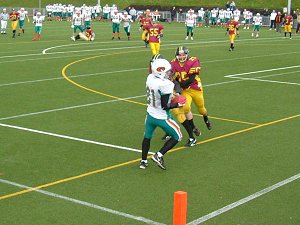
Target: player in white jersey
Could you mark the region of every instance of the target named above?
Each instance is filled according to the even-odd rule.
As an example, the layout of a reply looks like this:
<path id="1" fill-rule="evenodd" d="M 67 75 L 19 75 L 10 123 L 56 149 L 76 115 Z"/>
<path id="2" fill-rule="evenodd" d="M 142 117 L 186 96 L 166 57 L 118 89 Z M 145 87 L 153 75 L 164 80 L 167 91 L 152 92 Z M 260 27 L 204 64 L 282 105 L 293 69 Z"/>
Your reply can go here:
<path id="1" fill-rule="evenodd" d="M 170 76 L 172 72 L 172 66 L 167 60 L 163 59 L 156 59 L 151 66 L 151 74 L 148 75 L 146 83 L 147 97 L 147 113 L 145 121 L 145 129 L 144 136 L 142 144 L 142 159 L 140 162 L 140 168 L 145 169 L 148 165 L 147 157 L 150 147 L 150 143 L 153 136 L 154 130 L 158 127 L 162 128 L 167 134 L 171 136 L 169 140 L 165 142 L 163 146 L 157 153 L 152 156 L 152 160 L 156 162 L 161 169 L 166 169 L 164 162 L 163 156 L 179 142 L 182 138 L 180 127 L 174 119 L 170 115 L 170 109 L 180 107 L 185 104 L 185 98 L 183 101 L 179 101 L 175 103 L 171 103 L 171 98 L 173 94 L 174 84 L 170 79 Z"/>
<path id="2" fill-rule="evenodd" d="M 6 9 L 4 8 L 2 11 L 1 15 L 0 13 L 1 27 L 1 34 L 6 34 L 7 22 L 9 19 L 9 14 L 8 14 Z"/>
<path id="3" fill-rule="evenodd" d="M 220 9 L 219 12 L 218 17 L 221 28 L 223 26 L 226 26 L 225 19 L 225 13 L 224 9 Z"/>
<path id="4" fill-rule="evenodd" d="M 245 24 L 244 22 L 244 28 L 242 29 L 249 29 L 250 25 L 250 21 L 251 17 L 250 11 L 249 11 L 246 9 L 244 9 L 243 14 Z"/>
<path id="5" fill-rule="evenodd" d="M 237 9 L 233 11 L 233 13 L 234 21 L 239 22 L 240 17 L 241 13 L 239 9 Z"/>
<path id="6" fill-rule="evenodd" d="M 103 18 L 106 22 L 109 18 L 110 10 L 110 8 L 107 3 L 103 8 Z"/>
<path id="7" fill-rule="evenodd" d="M 225 12 L 225 24 L 229 23 L 228 22 L 231 18 L 232 17 L 232 13 L 228 7 L 227 10 Z"/>
<path id="8" fill-rule="evenodd" d="M 43 17 L 39 11 L 38 13 L 37 11 L 36 16 L 33 17 L 33 23 L 35 24 L 34 35 L 33 39 L 31 40 L 35 41 L 36 39 L 36 35 L 38 35 L 38 40 L 41 40 L 41 36 L 42 26 L 44 19 L 44 15 Z"/>
<path id="9" fill-rule="evenodd" d="M 47 5 L 46 6 L 47 18 L 48 22 L 50 20 L 51 22 L 52 19 L 53 7 L 54 9 L 53 5 L 49 4 Z"/>
<path id="10" fill-rule="evenodd" d="M 199 27 L 202 27 L 204 18 L 204 14 L 205 12 L 203 8 L 202 7 L 199 11 L 198 9 L 198 13 L 197 22 Z"/>
<path id="11" fill-rule="evenodd" d="M 214 8 L 211 10 L 211 22 L 212 26 L 216 26 L 217 22 L 217 18 L 218 10 Z"/>
<path id="12" fill-rule="evenodd" d="M 84 15 L 83 13 L 84 21 L 84 29 L 86 29 L 86 27 L 90 27 L 91 25 L 91 19 L 92 21 L 91 13 L 88 9 L 85 13 Z"/>
<path id="13" fill-rule="evenodd" d="M 255 34 L 255 37 L 259 37 L 260 26 L 262 25 L 262 16 L 261 18 L 260 13 L 257 13 L 256 16 L 254 16 L 253 20 L 254 26 L 252 34 L 252 36 L 253 38 Z"/>
<path id="14" fill-rule="evenodd" d="M 128 15 L 128 13 L 126 10 L 122 16 L 122 19 L 125 33 L 126 33 L 128 40 L 130 40 L 130 23 L 133 22 L 132 19 L 131 15 Z"/>
<path id="15" fill-rule="evenodd" d="M 119 41 L 120 39 L 120 24 L 122 20 L 122 16 L 121 13 L 118 12 L 118 10 L 115 10 L 113 14 L 111 15 L 112 25 L 112 41 L 115 37 L 115 33 L 117 33 L 118 39 Z"/>
<path id="16" fill-rule="evenodd" d="M 24 27 L 25 19 L 26 17 L 29 24 L 30 21 L 28 16 L 28 12 L 24 10 L 26 9 L 22 8 L 18 11 L 19 15 L 19 29 L 20 27 L 19 31 L 18 36 L 20 36 L 20 33 L 24 33 L 25 32 Z"/>
<path id="17" fill-rule="evenodd" d="M 78 29 L 81 31 L 79 32 L 83 32 L 83 28 L 84 24 L 83 17 L 80 11 L 77 11 L 73 16 L 72 20 L 72 24 L 71 26 L 73 29 L 73 36 L 71 37 L 72 41 L 74 37 L 75 38 L 77 30 Z"/>
<path id="18" fill-rule="evenodd" d="M 185 24 L 186 28 L 186 36 L 185 40 L 189 40 L 188 39 L 190 33 L 190 37 L 192 41 L 193 39 L 193 28 L 194 28 L 196 24 L 197 16 L 194 14 L 194 10 L 190 9 L 187 15 L 186 16 Z"/>

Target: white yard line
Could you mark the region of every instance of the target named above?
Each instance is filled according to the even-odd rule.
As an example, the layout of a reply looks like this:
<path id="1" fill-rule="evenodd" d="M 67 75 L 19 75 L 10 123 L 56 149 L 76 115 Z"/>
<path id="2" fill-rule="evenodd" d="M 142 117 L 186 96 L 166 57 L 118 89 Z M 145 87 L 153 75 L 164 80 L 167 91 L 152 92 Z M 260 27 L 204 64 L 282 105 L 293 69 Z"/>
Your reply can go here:
<path id="1" fill-rule="evenodd" d="M 229 75 L 223 76 L 226 77 L 231 78 L 235 78 L 239 76 L 249 75 L 250 74 L 254 74 L 267 72 L 274 71 L 283 70 L 287 69 L 298 68 L 300 67 L 300 65 L 294 65 L 296 66 L 291 66 L 285 67 L 275 68 L 263 70 L 248 72 L 241 73 Z"/>
<path id="2" fill-rule="evenodd" d="M 0 118 L 0 121 L 5 120 L 17 118 L 36 115 L 47 113 L 55 112 L 60 111 L 73 109 L 85 107 L 92 106 L 109 103 L 121 101 L 123 100 L 118 99 L 114 99 L 112 100 L 104 101 L 93 103 L 86 104 L 73 106 L 60 108 L 55 109 L 47 110 L 36 112 L 29 113 L 6 117 Z M 145 95 L 141 95 L 140 96 L 136 96 L 124 98 L 121 99 L 133 99 L 147 96 Z"/>
<path id="3" fill-rule="evenodd" d="M 246 197 L 242 199 L 232 203 L 226 206 L 208 214 L 190 222 L 186 225 L 197 225 L 207 221 L 208 220 L 220 215 L 226 212 L 244 204 L 257 198 L 274 190 L 292 182 L 300 178 L 300 173 L 293 176 L 275 184 Z"/>
<path id="4" fill-rule="evenodd" d="M 50 136 L 66 139 L 92 144 L 99 145 L 116 149 L 118 149 L 136 152 L 142 153 L 142 150 L 126 147 L 122 146 L 114 145 L 96 141 L 79 138 L 63 135 L 47 132 L 42 131 L 28 128 L 6 124 L 0 123 L 0 126 L 3 127 L 9 128 L 26 131 Z M 153 152 L 149 152 L 150 154 L 154 154 Z"/>
<path id="5" fill-rule="evenodd" d="M 96 209 L 102 211 L 119 216 L 138 221 L 142 222 L 146 224 L 155 225 L 166 225 L 140 216 L 137 216 L 122 212 L 108 208 L 102 206 L 72 198 L 68 197 L 44 190 L 37 189 L 32 191 L 36 192 L 52 197 L 60 199 L 71 202 L 77 204 Z M 33 189 L 33 187 L 30 187 L 25 185 L 10 181 L 2 179 L 0 179 L 0 183 L 2 183 L 10 185 L 24 189 Z"/>

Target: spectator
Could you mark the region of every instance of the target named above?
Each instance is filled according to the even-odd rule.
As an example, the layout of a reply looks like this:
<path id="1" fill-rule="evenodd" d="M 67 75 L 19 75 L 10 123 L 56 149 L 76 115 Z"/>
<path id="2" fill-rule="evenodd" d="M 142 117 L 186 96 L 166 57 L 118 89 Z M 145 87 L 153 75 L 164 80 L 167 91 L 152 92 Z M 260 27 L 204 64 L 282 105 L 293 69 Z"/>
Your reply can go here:
<path id="1" fill-rule="evenodd" d="M 184 17 L 183 12 L 182 8 L 181 7 L 179 10 L 179 22 L 184 21 L 183 15 Z"/>
<path id="2" fill-rule="evenodd" d="M 283 20 L 283 18 L 281 12 L 278 11 L 278 12 L 275 19 L 276 25 L 276 32 L 282 33 L 281 32 L 281 27 Z"/>
<path id="3" fill-rule="evenodd" d="M 230 10 L 233 11 L 236 9 L 236 5 L 234 1 L 233 0 L 230 4 Z"/>
<path id="4" fill-rule="evenodd" d="M 268 30 L 272 30 L 273 26 L 275 30 L 276 27 L 276 23 L 275 22 L 277 21 L 275 21 L 277 14 L 275 10 L 274 9 L 270 15 L 270 29 Z"/>
<path id="5" fill-rule="evenodd" d="M 225 6 L 225 10 L 226 9 L 230 8 L 230 5 L 229 1 L 227 1 Z"/>
<path id="6" fill-rule="evenodd" d="M 132 7 L 129 12 L 129 15 L 131 15 L 133 21 L 135 22 L 137 17 L 137 13 L 134 7 Z"/>
<path id="7" fill-rule="evenodd" d="M 176 8 L 177 7 L 173 6 L 170 12 L 171 12 L 171 22 L 174 22 L 175 17 L 177 13 Z"/>
<path id="8" fill-rule="evenodd" d="M 299 33 L 300 25 L 300 11 L 298 8 L 297 13 L 297 24 L 296 33 Z"/>

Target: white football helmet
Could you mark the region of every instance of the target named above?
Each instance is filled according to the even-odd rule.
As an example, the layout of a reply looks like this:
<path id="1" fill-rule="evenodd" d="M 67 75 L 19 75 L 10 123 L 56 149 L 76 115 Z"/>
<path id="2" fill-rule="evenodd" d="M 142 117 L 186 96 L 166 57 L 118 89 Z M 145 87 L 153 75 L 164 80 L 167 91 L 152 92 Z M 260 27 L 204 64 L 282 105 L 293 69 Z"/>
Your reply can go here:
<path id="1" fill-rule="evenodd" d="M 163 80 L 166 79 L 170 79 L 170 75 L 172 74 L 172 67 L 170 63 L 165 59 L 156 59 L 152 64 L 151 66 L 152 74 L 157 77 Z"/>

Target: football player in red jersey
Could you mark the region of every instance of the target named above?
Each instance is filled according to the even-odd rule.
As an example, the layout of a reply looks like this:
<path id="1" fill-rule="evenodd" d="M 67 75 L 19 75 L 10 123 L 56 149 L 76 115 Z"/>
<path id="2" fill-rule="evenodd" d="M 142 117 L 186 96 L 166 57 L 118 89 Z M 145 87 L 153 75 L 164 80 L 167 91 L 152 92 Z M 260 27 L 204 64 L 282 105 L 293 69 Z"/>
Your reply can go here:
<path id="1" fill-rule="evenodd" d="M 292 39 L 291 34 L 292 34 L 292 30 L 291 29 L 293 21 L 293 17 L 290 15 L 288 14 L 287 13 L 283 19 L 284 27 L 284 32 L 285 38 L 288 32 L 290 36 L 290 39 Z"/>
<path id="2" fill-rule="evenodd" d="M 20 12 L 16 12 L 15 9 L 12 9 L 12 12 L 10 12 L 9 16 L 11 20 L 11 23 L 13 34 L 12 38 L 15 38 L 16 34 L 16 30 L 18 25 L 19 13 Z"/>
<path id="3" fill-rule="evenodd" d="M 141 17 L 140 22 L 141 23 L 140 30 L 143 30 L 141 39 L 145 42 L 145 47 L 148 47 L 149 42 L 148 41 L 148 34 L 147 29 L 146 31 L 144 27 L 148 25 L 149 23 L 150 25 L 152 20 L 151 17 L 148 15 L 144 16 L 146 17 Z"/>
<path id="4" fill-rule="evenodd" d="M 93 30 L 89 27 L 87 27 L 85 31 L 86 32 L 80 32 L 77 36 L 73 37 L 70 38 L 74 41 L 81 39 L 87 41 L 94 41 L 95 37 L 95 34 Z"/>
<path id="5" fill-rule="evenodd" d="M 189 51 L 185 46 L 181 46 L 176 49 L 175 58 L 171 62 L 172 67 L 174 74 L 174 80 L 178 81 L 182 89 L 181 95 L 186 96 L 186 104 L 182 108 L 172 110 L 175 114 L 178 121 L 184 126 L 188 133 L 190 137 L 186 146 L 194 146 L 197 142 L 193 135 L 193 131 L 197 135 L 195 131 L 195 127 L 191 111 L 191 106 L 192 100 L 196 106 L 198 111 L 203 117 L 205 123 L 208 129 L 212 129 L 212 125 L 209 120 L 207 111 L 204 104 L 203 89 L 199 75 L 201 67 L 199 59 L 196 57 L 189 57 Z"/>
<path id="6" fill-rule="evenodd" d="M 239 24 L 236 20 L 235 22 L 232 16 L 231 18 L 232 19 L 227 22 L 227 27 L 226 36 L 228 33 L 230 42 L 230 47 L 229 51 L 233 51 L 234 49 L 234 42 L 236 35 L 240 35 L 239 34 L 238 28 Z"/>
<path id="7" fill-rule="evenodd" d="M 144 26 L 144 28 L 148 33 L 148 41 L 153 55 L 159 54 L 160 48 L 160 39 L 163 35 L 163 29 L 164 29 L 163 25 L 159 24 L 158 25 L 156 21 L 152 21 L 151 24 Z"/>

